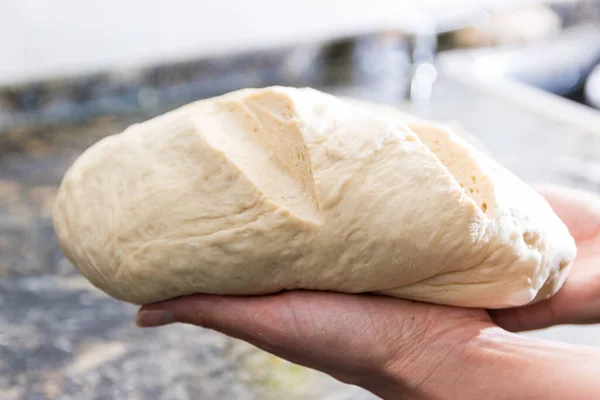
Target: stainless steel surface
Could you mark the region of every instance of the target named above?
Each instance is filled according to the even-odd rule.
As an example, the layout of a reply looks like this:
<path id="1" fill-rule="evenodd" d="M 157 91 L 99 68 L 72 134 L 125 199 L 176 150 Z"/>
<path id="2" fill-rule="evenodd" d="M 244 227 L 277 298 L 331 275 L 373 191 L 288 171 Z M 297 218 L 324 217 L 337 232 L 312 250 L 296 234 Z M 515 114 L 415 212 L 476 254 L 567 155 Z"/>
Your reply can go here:
<path id="1" fill-rule="evenodd" d="M 550 41 L 523 47 L 490 48 L 471 50 L 460 50 L 450 51 L 440 55 L 438 61 L 443 67 L 457 70 L 470 71 L 477 76 L 504 77 L 528 84 L 556 94 L 565 95 L 572 93 L 582 86 L 584 81 L 595 65 L 600 62 L 600 24 L 572 27 L 559 36 Z"/>
<path id="2" fill-rule="evenodd" d="M 551 2 L 550 1 L 550 6 L 554 11 L 558 13 L 562 20 L 563 26 L 567 27 L 590 23 L 597 23 L 600 19 L 600 0 L 556 0 Z"/>
<path id="3" fill-rule="evenodd" d="M 600 65 L 597 65 L 594 69 L 590 74 L 587 79 L 584 90 L 586 99 L 588 103 L 598 109 L 600 109 Z"/>

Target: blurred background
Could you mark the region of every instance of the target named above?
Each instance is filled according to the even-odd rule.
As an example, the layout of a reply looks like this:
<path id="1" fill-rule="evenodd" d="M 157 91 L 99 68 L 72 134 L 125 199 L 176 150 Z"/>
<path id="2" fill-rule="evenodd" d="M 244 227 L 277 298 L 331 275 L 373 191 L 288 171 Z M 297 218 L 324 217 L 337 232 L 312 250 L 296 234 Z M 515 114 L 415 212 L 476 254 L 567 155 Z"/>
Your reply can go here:
<path id="1" fill-rule="evenodd" d="M 70 0 L 1 0 L 0 9 L 0 399 L 372 399 L 368 393 L 268 355 L 245 344 L 208 331 L 179 326 L 144 331 L 133 327 L 134 307 L 114 301 L 94 289 L 76 273 L 59 251 L 52 230 L 51 209 L 58 184 L 69 165 L 89 145 L 130 125 L 189 102 L 241 88 L 275 85 L 310 86 L 338 95 L 390 105 L 422 117 L 449 123 L 474 135 L 503 164 L 530 183 L 545 182 L 564 184 L 600 193 L 600 1 L 585 1 L 351 0 L 327 1 L 221 0 L 217 2 L 182 0 L 105 0 L 99 3 Z M 560 327 L 528 334 L 567 342 L 600 345 L 600 327 Z"/>

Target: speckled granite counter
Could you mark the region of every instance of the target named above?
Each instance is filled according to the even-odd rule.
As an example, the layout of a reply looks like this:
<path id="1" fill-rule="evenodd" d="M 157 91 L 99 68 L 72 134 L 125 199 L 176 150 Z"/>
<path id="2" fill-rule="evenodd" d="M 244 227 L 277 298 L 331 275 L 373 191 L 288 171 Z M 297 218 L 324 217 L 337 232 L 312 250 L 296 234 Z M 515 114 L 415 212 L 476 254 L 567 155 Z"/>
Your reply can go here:
<path id="1" fill-rule="evenodd" d="M 135 307 L 117 302 L 100 293 L 79 276 L 63 257 L 54 239 L 50 212 L 56 189 L 65 170 L 84 149 L 102 137 L 118 132 L 131 123 L 146 117 L 141 115 L 98 119 L 81 123 L 13 129 L 0 133 L 0 399 L 204 399 L 368 399 L 373 397 L 357 388 L 340 384 L 321 374 L 291 365 L 242 343 L 210 331 L 181 326 L 152 330 L 137 329 L 133 324 Z M 421 111 L 423 115 L 444 119 L 457 119 L 476 135 L 508 166 L 527 180 L 564 183 L 599 191 L 598 183 L 568 174 L 557 160 L 569 159 L 586 165 L 600 159 L 600 135 L 578 132 L 544 117 L 450 80 L 441 80 L 434 95 L 434 103 Z M 565 330 L 563 339 L 600 345 L 598 329 Z"/>

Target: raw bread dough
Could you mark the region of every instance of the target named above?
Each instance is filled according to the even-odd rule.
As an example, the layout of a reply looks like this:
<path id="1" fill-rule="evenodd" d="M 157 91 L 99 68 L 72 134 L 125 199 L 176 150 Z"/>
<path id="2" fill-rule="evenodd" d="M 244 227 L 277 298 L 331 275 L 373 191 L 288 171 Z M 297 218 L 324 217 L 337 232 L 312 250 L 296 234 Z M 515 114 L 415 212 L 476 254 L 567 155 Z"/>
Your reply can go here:
<path id="1" fill-rule="evenodd" d="M 66 256 L 87 279 L 113 297 L 139 305 L 193 293 L 256 295 L 297 288 L 355 293 L 369 292 L 450 305 L 495 308 L 521 305 L 553 295 L 565 280 L 576 252 L 573 238 L 543 197 L 450 130 L 439 125 L 413 124 L 414 132 L 403 122 L 401 115 L 362 108 L 315 90 L 275 87 L 263 89 L 247 89 L 191 104 L 130 128 L 93 145 L 70 168 L 61 184 L 54 210 L 54 222 L 58 240 Z"/>

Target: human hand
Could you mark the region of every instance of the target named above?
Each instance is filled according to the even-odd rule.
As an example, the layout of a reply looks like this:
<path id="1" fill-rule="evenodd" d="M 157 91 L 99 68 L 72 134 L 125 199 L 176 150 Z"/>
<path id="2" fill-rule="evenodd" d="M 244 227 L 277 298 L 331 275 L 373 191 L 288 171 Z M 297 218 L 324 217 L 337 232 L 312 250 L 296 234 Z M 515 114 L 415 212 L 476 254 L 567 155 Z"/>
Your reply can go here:
<path id="1" fill-rule="evenodd" d="M 363 387 L 384 398 L 570 398 L 576 380 L 596 381 L 600 366 L 589 359 L 600 359 L 595 351 L 524 338 L 506 332 L 496 326 L 486 311 L 433 305 L 398 299 L 364 295 L 295 291 L 266 296 L 249 297 L 193 295 L 142 307 L 138 315 L 138 324 L 142 326 L 157 326 L 175 322 L 187 323 L 209 328 L 248 342 L 266 351 L 298 364 L 325 372 L 341 381 Z M 598 250 L 593 208 L 573 193 L 553 188 L 543 190 L 557 212 L 564 219 L 581 246 L 573 278 L 569 278 L 563 301 L 551 306 L 541 304 L 492 314 L 499 323 L 510 328 L 524 328 L 561 322 L 575 311 L 580 321 L 593 321 L 592 298 L 598 279 L 592 280 L 594 257 Z M 586 386 L 584 381 L 575 398 L 589 398 L 588 393 L 597 395 L 600 391 L 596 386 Z M 532 320 L 537 322 L 528 324 L 526 310 L 532 310 Z M 579 366 L 565 374 L 565 364 Z M 513 384 L 515 380 L 526 382 L 526 386 Z M 576 301 L 588 300 L 583 306 Z M 491 390 L 499 396 L 491 397 Z"/>
<path id="2" fill-rule="evenodd" d="M 600 323 L 600 197 L 588 193 L 556 186 L 545 186 L 538 189 L 550 204 L 557 215 L 562 219 L 569 229 L 577 244 L 578 252 L 576 259 L 568 278 L 558 293 L 550 299 L 528 306 L 510 309 L 494 310 L 489 312 L 496 324 L 510 331 L 524 331 L 538 329 L 560 324 L 587 324 Z"/>
<path id="3" fill-rule="evenodd" d="M 157 326 L 175 322 L 187 323 L 215 330 L 250 343 L 261 349 L 292 362 L 325 372 L 343 382 L 361 386 L 385 398 L 420 398 L 441 388 L 445 379 L 458 380 L 465 369 L 453 367 L 458 361 L 465 359 L 469 345 L 484 330 L 494 326 L 485 310 L 439 306 L 379 296 L 302 291 L 292 291 L 273 295 L 252 297 L 193 295 L 143 307 L 138 315 L 138 324 L 142 326 Z"/>

